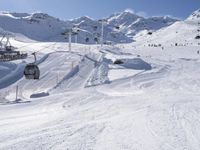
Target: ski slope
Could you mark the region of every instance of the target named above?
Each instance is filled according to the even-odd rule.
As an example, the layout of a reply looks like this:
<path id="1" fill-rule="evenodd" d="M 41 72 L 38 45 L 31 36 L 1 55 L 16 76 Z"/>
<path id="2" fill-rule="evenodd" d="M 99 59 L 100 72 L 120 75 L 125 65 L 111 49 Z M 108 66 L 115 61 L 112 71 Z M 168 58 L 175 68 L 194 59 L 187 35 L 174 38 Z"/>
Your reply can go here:
<path id="1" fill-rule="evenodd" d="M 0 63 L 0 129 L 0 150 L 12 150 L 16 149 L 25 150 L 29 149 L 90 150 L 131 150 L 135 149 L 140 150 L 200 150 L 200 132 L 199 128 L 200 122 L 200 104 L 199 100 L 200 96 L 199 92 L 200 84 L 200 55 L 196 54 L 197 46 L 165 46 L 164 51 L 159 47 L 149 47 L 145 46 L 139 42 L 130 44 L 124 44 L 112 46 L 106 46 L 102 49 L 96 45 L 90 45 L 72 44 L 72 52 L 68 52 L 68 45 L 65 43 L 46 43 L 30 41 L 22 42 L 12 39 L 12 43 L 20 47 L 22 51 L 28 51 L 29 55 L 32 51 L 38 50 L 38 65 L 41 71 L 41 76 L 40 80 L 34 81 L 25 79 L 22 75 L 25 64 L 34 61 L 31 55 L 27 60 L 21 61 L 15 61 L 7 63 Z M 19 86 L 19 101 L 15 102 L 15 94 L 16 86 Z M 124 64 L 112 64 L 117 59 L 123 60 Z"/>

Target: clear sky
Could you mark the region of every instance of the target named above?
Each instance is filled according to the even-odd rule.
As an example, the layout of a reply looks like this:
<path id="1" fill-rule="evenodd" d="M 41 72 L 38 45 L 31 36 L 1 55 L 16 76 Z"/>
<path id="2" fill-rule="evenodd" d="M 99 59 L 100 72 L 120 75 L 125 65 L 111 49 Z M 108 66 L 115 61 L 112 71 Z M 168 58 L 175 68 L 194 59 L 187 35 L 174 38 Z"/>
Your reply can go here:
<path id="1" fill-rule="evenodd" d="M 195 10 L 200 8 L 200 0 L 0 0 L 0 11 L 22 12 L 26 12 L 30 13 L 40 11 L 62 19 L 70 19 L 86 15 L 96 19 L 108 16 L 113 13 L 118 12 L 124 11 L 126 9 L 134 10 L 135 13 L 145 16 L 152 16 L 169 15 L 184 19 L 189 15 Z"/>

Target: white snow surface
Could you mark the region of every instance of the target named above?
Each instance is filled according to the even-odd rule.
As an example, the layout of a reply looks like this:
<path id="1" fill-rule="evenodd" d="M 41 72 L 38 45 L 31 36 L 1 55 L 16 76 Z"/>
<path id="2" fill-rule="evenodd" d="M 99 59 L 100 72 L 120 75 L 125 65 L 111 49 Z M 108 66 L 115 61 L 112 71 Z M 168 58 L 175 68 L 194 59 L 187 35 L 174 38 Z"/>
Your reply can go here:
<path id="1" fill-rule="evenodd" d="M 136 37 L 136 42 L 125 44 L 118 44 L 101 48 L 97 45 L 72 44 L 72 53 L 68 49 L 68 44 L 60 42 L 37 42 L 17 34 L 17 38 L 11 38 L 11 43 L 23 52 L 28 52 L 29 56 L 26 60 L 20 60 L 9 62 L 0 62 L 0 150 L 47 150 L 51 149 L 66 150 L 200 150 L 200 95 L 199 91 L 200 87 L 200 56 L 197 52 L 200 48 L 198 45 L 198 40 L 194 38 L 198 29 L 197 20 L 184 20 L 176 23 L 170 26 L 157 31 L 150 36 L 141 31 Z M 33 56 L 29 55 L 37 50 L 37 63 L 41 72 L 40 80 L 28 80 L 23 77 L 23 73 L 25 65 L 33 61 Z M 27 14 L 13 14 L 14 17 L 27 17 Z M 114 64 L 115 60 L 121 60 L 123 64 Z M 161 44 L 161 46 L 148 46 L 148 44 Z M 18 85 L 18 96 L 16 100 L 16 88 Z M 177 47 L 174 43 L 178 43 Z"/>
<path id="2" fill-rule="evenodd" d="M 108 150 L 113 149 L 118 150 L 131 150 L 135 149 L 140 150 L 181 150 L 185 149 L 190 150 L 198 150 L 200 147 L 200 132 L 199 128 L 200 106 L 199 97 L 200 79 L 199 75 L 200 71 L 200 56 L 196 54 L 197 46 L 183 46 L 181 47 L 169 46 L 164 49 L 151 47 L 145 47 L 142 45 L 135 47 L 135 43 L 112 46 L 106 46 L 102 49 L 98 46 L 94 45 L 86 46 L 88 45 L 72 44 L 72 54 L 68 50 L 68 45 L 64 43 L 21 42 L 13 39 L 10 41 L 23 50 L 31 53 L 35 49 L 40 50 L 38 53 L 38 64 L 41 71 L 41 79 L 34 81 L 25 79 L 22 75 L 25 64 L 34 60 L 31 56 L 25 61 L 15 61 L 7 63 L 0 63 L 0 83 L 1 87 L 0 92 L 0 150 L 29 149 L 52 149 L 87 150 L 91 149 L 98 150 Z M 117 59 L 124 60 L 124 64 L 120 65 L 112 64 Z M 15 92 L 17 84 L 19 87 L 18 100 L 15 101 Z M 147 63 L 152 68 L 145 69 Z"/>

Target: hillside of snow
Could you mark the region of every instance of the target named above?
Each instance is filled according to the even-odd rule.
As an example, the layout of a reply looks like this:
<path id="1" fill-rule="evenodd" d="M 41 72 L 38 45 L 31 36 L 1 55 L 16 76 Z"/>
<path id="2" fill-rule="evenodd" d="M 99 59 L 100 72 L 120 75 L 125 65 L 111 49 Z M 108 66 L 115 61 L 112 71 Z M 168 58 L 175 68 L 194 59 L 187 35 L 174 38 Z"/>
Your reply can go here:
<path id="1" fill-rule="evenodd" d="M 198 38 L 198 37 L 200 34 L 200 25 L 199 10 L 191 14 L 189 17 L 182 21 L 178 21 L 171 25 L 160 29 L 154 32 L 151 33 L 153 34 L 147 34 L 150 33 L 146 30 L 139 32 L 134 38 L 135 41 L 137 41 L 145 46 L 149 46 L 150 47 L 155 45 L 157 47 L 158 45 L 165 46 L 176 46 L 174 45 L 181 46 L 195 46 L 200 45 L 200 41 Z"/>
<path id="2" fill-rule="evenodd" d="M 200 87 L 200 55 L 196 51 L 200 51 L 199 40 L 194 37 L 199 34 L 197 30 L 200 30 L 198 25 L 199 19 L 190 19 L 191 15 L 186 20 L 180 21 L 149 34 L 148 30 L 139 31 L 134 38 L 135 42 L 127 43 L 118 43 L 114 45 L 104 45 L 102 49 L 99 44 L 88 45 L 72 43 L 72 51 L 70 52 L 68 48 L 68 44 L 64 42 L 44 42 L 31 40 L 23 35 L 17 34 L 17 37 L 11 37 L 10 41 L 13 46 L 18 47 L 20 51 L 29 53 L 28 58 L 24 60 L 18 60 L 10 62 L 0 62 L 0 150 L 33 150 L 37 149 L 82 150 L 200 150 L 200 95 L 199 91 Z M 22 75 L 26 64 L 33 62 L 34 58 L 30 54 L 37 50 L 37 64 L 40 69 L 41 76 L 39 80 L 28 80 Z M 90 29 L 84 21 L 94 23 L 91 19 L 87 17 L 74 19 L 73 23 L 86 28 L 84 33 Z M 21 16 L 23 20 L 30 19 L 28 14 L 11 14 L 17 21 Z M 56 23 L 62 25 L 62 20 Z M 16 96 L 16 89 L 18 86 L 17 99 Z M 41 16 L 35 18 L 43 20 Z"/>

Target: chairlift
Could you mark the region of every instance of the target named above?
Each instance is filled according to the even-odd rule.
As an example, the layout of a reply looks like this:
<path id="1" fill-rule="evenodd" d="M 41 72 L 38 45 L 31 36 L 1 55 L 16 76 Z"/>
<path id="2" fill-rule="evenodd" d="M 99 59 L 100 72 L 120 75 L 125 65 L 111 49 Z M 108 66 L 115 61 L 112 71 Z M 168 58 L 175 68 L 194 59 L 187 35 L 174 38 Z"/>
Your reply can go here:
<path id="1" fill-rule="evenodd" d="M 31 55 L 34 55 L 35 61 L 34 63 L 30 63 L 26 65 L 24 72 L 25 78 L 31 80 L 31 79 L 36 80 L 38 80 L 40 76 L 40 72 L 39 68 L 36 64 L 36 53 L 35 52 Z"/>

